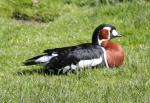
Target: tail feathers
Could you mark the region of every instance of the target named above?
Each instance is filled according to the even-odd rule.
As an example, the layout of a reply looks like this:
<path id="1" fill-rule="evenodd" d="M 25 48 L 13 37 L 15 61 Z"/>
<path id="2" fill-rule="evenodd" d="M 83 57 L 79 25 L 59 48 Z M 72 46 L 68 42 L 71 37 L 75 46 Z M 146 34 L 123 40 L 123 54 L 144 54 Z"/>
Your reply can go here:
<path id="1" fill-rule="evenodd" d="M 45 55 L 39 55 L 37 56 L 36 56 L 25 61 L 28 61 L 35 60 Z"/>
<path id="2" fill-rule="evenodd" d="M 41 64 L 38 62 L 36 62 L 37 59 L 43 57 L 45 55 L 38 55 L 40 56 L 36 56 L 27 60 L 24 62 L 23 63 L 24 66 L 28 66 L 32 65 Z"/>
<path id="3" fill-rule="evenodd" d="M 23 65 L 27 66 L 39 64 L 45 64 L 49 63 L 52 58 L 58 55 L 40 55 L 29 59 L 24 62 L 23 61 Z"/>
<path id="4" fill-rule="evenodd" d="M 40 64 L 34 61 L 26 61 L 22 63 L 24 64 L 22 65 L 27 66 L 33 65 Z"/>

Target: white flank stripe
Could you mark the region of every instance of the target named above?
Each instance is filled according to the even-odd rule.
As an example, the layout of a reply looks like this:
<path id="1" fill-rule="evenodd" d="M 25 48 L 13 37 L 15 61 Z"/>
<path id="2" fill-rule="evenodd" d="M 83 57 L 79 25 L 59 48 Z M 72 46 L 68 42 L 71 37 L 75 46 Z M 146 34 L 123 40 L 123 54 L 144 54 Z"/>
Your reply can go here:
<path id="1" fill-rule="evenodd" d="M 102 57 L 100 57 L 100 58 L 88 60 L 82 60 L 78 63 L 78 67 L 81 68 L 92 67 L 98 65 L 102 62 Z"/>
<path id="2" fill-rule="evenodd" d="M 41 57 L 34 61 L 37 62 L 46 62 L 50 60 L 53 56 L 43 56 Z"/>
<path id="3" fill-rule="evenodd" d="M 50 56 L 43 56 L 39 58 L 36 60 L 35 61 L 35 62 L 40 63 L 45 63 L 51 60 L 53 57 L 58 56 L 58 54 L 53 54 Z"/>

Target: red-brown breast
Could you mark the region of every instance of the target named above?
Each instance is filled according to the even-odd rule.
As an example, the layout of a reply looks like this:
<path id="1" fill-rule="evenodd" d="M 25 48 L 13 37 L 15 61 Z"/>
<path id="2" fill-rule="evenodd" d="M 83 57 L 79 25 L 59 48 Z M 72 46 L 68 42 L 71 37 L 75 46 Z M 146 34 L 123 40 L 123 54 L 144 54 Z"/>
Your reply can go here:
<path id="1" fill-rule="evenodd" d="M 124 58 L 124 51 L 122 47 L 120 45 L 116 44 L 109 40 L 105 39 L 104 39 L 101 45 L 101 46 L 105 48 L 106 52 L 106 55 L 108 63 L 110 67 L 118 67 L 123 64 Z"/>

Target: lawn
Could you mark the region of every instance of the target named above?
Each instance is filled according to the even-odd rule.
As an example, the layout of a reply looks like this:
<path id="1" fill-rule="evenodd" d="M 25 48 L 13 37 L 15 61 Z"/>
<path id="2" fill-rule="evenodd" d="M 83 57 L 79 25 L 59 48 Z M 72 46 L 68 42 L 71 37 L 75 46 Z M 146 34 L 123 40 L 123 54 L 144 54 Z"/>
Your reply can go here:
<path id="1" fill-rule="evenodd" d="M 149 103 L 150 99 L 150 4 L 149 0 L 98 0 L 36 0 L 40 2 L 28 0 L 0 0 L 0 72 L 0 103 L 76 103 L 140 103 Z M 91 37 L 95 28 L 102 23 L 108 23 L 114 25 L 120 33 L 124 34 L 127 37 L 117 38 L 112 41 L 120 44 L 124 48 L 125 54 L 125 62 L 121 67 L 112 69 L 104 68 L 97 68 L 64 75 L 48 75 L 42 72 L 42 67 L 37 66 L 26 67 L 21 65 L 23 61 L 29 58 L 42 53 L 44 49 L 51 48 L 62 47 L 80 44 L 83 43 L 91 42 Z"/>

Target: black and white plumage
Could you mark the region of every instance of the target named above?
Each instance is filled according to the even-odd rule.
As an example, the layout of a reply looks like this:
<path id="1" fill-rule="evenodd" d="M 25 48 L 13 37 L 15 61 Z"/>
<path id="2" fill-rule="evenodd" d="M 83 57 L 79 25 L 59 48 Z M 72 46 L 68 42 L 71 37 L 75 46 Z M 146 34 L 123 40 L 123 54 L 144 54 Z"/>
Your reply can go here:
<path id="1" fill-rule="evenodd" d="M 45 50 L 43 55 L 40 55 L 27 60 L 23 63 L 23 64 L 27 66 L 30 65 L 42 64 L 48 71 L 56 73 L 66 73 L 70 71 L 74 71 L 79 70 L 85 68 L 89 68 L 98 66 L 103 67 L 109 67 L 108 62 L 107 64 L 106 52 L 105 48 L 101 47 L 101 40 L 99 39 L 111 39 L 117 35 L 116 29 L 114 26 L 107 24 L 102 24 L 95 29 L 92 36 L 92 43 L 81 44 L 81 45 L 67 47 L 50 49 Z M 103 29 L 105 29 L 109 31 L 109 34 L 105 35 L 99 33 Z"/>
<path id="2" fill-rule="evenodd" d="M 32 58 L 25 61 L 24 64 L 25 65 L 43 64 L 47 70 L 51 71 L 49 72 L 60 73 L 65 73 L 70 71 L 74 71 L 85 68 L 93 67 L 97 66 L 104 67 L 108 67 L 107 60 L 106 61 L 106 56 L 104 48 L 98 45 L 87 44 L 83 44 L 81 45 L 69 47 L 60 48 L 50 49 L 44 51 L 45 54 L 38 56 Z"/>

